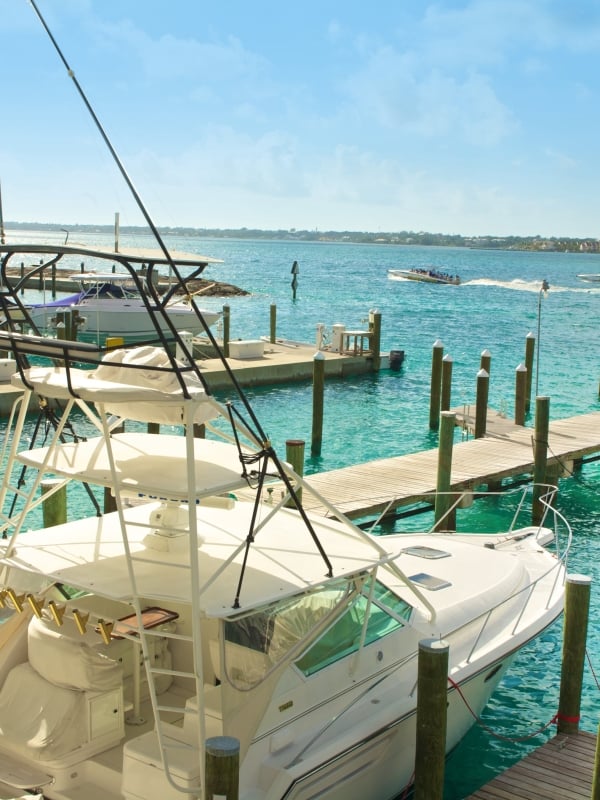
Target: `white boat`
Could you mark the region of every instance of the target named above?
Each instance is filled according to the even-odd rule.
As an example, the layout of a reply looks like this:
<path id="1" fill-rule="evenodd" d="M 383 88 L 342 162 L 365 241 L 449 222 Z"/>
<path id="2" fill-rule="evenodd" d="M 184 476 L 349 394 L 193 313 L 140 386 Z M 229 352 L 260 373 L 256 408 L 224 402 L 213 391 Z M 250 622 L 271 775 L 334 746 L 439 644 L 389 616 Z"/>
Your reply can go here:
<path id="1" fill-rule="evenodd" d="M 460 285 L 460 279 L 458 275 L 453 275 L 440 271 L 433 267 L 426 268 L 398 269 L 388 269 L 388 278 L 394 280 L 409 280 L 428 283 L 439 284 Z"/>
<path id="2" fill-rule="evenodd" d="M 600 283 L 600 273 L 588 273 L 586 274 L 578 274 L 577 277 L 581 280 L 588 282 Z"/>
<path id="3" fill-rule="evenodd" d="M 34 332 L 56 335 L 57 325 L 65 324 L 65 312 L 72 313 L 78 340 L 103 342 L 108 336 L 122 338 L 127 343 L 156 339 L 157 326 L 166 337 L 171 335 L 173 329 L 201 335 L 220 318 L 220 312 L 198 307 L 190 302 L 190 291 L 175 281 L 162 296 L 157 290 L 159 278 L 158 268 L 169 264 L 162 251 L 131 248 L 117 252 L 70 246 L 18 245 L 2 245 L 2 283 L 10 287 L 15 302 L 11 305 L 3 304 L 4 324 L 11 328 L 19 313 L 19 324 L 31 327 Z M 77 293 L 55 300 L 33 304 L 23 304 L 19 289 L 30 284 L 33 277 L 48 275 L 48 270 L 64 258 L 73 262 L 74 255 L 92 261 L 99 258 L 123 265 L 123 258 L 131 265 L 139 265 L 135 271 L 117 272 L 113 270 L 80 272 L 67 276 L 71 282 L 79 283 L 81 287 Z M 221 263 L 218 259 L 182 253 L 173 253 L 172 258 L 180 265 L 193 270 L 186 282 L 194 279 L 210 263 Z M 16 252 L 21 259 L 26 256 L 42 256 L 42 264 L 37 264 L 16 281 L 11 275 L 12 259 Z M 175 293 L 175 289 L 184 294 L 183 299 Z"/>
<path id="4" fill-rule="evenodd" d="M 299 498 L 315 497 L 310 485 L 276 454 L 242 394 L 240 407 L 218 404 L 176 331 L 180 359 L 167 350 L 149 345 L 102 351 L 92 345 L 0 330 L 0 348 L 12 350 L 19 367 L 12 382 L 24 392 L 6 434 L 0 520 L 0 600 L 5 620 L 0 627 L 0 781 L 18 793 L 41 790 L 48 800 L 168 800 L 206 798 L 205 749 L 216 741 L 240 742 L 239 795 L 242 800 L 363 800 L 391 800 L 410 783 L 414 772 L 418 645 L 422 640 L 443 639 L 449 644 L 447 751 L 453 749 L 474 722 L 518 651 L 560 616 L 570 529 L 550 505 L 545 527 L 514 523 L 499 533 L 417 533 L 376 536 L 357 527 L 322 497 L 315 498 L 328 514 L 308 514 Z M 54 480 L 45 497 L 78 483 L 110 494 L 116 510 L 79 512 L 77 518 L 48 527 L 40 521 L 40 481 L 49 474 Z M 59 407 L 51 435 L 44 442 L 27 441 L 26 407 L 34 394 Z M 147 423 L 164 424 L 169 432 L 146 433 Z M 206 438 L 193 437 L 198 424 L 206 426 Z M 86 436 L 75 435 L 83 418 Z M 90 360 L 95 369 L 72 366 Z"/>

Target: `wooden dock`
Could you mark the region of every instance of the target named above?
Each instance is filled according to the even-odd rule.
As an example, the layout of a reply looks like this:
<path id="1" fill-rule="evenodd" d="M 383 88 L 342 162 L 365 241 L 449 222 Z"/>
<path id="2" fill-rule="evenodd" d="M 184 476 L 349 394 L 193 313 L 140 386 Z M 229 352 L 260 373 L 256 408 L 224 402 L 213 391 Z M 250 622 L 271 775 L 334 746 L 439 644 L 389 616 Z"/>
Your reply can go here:
<path id="1" fill-rule="evenodd" d="M 590 800 L 592 788 L 596 743 L 596 735 L 580 731 L 571 735 L 558 735 L 553 738 L 471 795 L 466 800 Z"/>
<path id="2" fill-rule="evenodd" d="M 423 502 L 431 502 L 436 490 L 438 452 L 437 448 L 406 455 L 376 460 L 309 476 L 305 480 L 327 500 L 350 518 L 356 518 L 375 515 Z M 517 426 L 493 412 L 489 416 L 486 436 L 454 444 L 452 458 L 451 489 L 458 491 L 474 490 L 483 485 L 494 486 L 506 478 L 514 478 L 521 475 L 531 476 L 534 465 L 533 441 L 534 429 Z M 547 462 L 549 469 L 569 470 L 576 461 L 600 453 L 600 411 L 551 422 L 549 428 L 548 457 Z M 311 493 L 304 493 L 303 504 L 306 509 L 326 515 L 326 509 Z"/>

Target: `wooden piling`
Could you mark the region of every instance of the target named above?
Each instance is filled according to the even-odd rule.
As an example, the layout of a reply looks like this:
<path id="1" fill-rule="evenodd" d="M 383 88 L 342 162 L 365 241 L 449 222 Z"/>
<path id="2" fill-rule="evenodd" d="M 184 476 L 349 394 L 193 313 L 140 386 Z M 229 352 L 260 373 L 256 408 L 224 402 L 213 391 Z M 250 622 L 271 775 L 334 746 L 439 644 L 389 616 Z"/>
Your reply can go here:
<path id="1" fill-rule="evenodd" d="M 381 359 L 380 355 L 381 349 L 381 312 L 374 310 L 369 310 L 369 330 L 371 334 L 371 338 L 370 347 L 372 355 L 373 367 L 373 371 L 379 371 L 381 367 Z"/>
<path id="2" fill-rule="evenodd" d="M 277 308 L 276 304 L 270 304 L 270 343 L 276 343 L 276 326 L 277 312 Z"/>
<path id="3" fill-rule="evenodd" d="M 476 405 L 476 412 L 474 438 L 480 438 L 486 434 L 487 415 L 487 411 L 489 388 L 489 375 L 486 370 L 480 369 L 477 376 Z"/>
<path id="4" fill-rule="evenodd" d="M 441 421 L 439 437 L 437 475 L 435 505 L 434 517 L 435 521 L 435 530 L 454 530 L 456 526 L 455 519 L 455 512 L 447 514 L 448 510 L 452 504 L 452 495 L 450 495 L 453 442 L 454 431 L 456 423 L 456 413 L 444 410 L 441 414 Z"/>
<path id="5" fill-rule="evenodd" d="M 223 323 L 223 353 L 226 358 L 230 357 L 229 356 L 230 324 L 230 306 L 226 304 L 223 307 L 222 319 Z"/>
<path id="6" fill-rule="evenodd" d="M 419 641 L 418 667 L 415 772 L 415 800 L 442 800 L 443 793 L 447 721 L 447 699 L 449 646 L 444 640 L 436 639 Z"/>
<path id="7" fill-rule="evenodd" d="M 532 508 L 532 523 L 536 525 L 540 524 L 544 516 L 544 507 L 539 498 L 548 491 L 542 484 L 546 483 L 547 460 L 549 421 L 549 413 L 550 397 L 536 397 L 534 448 L 534 460 Z"/>
<path id="8" fill-rule="evenodd" d="M 67 506 L 66 485 L 62 479 L 56 478 L 48 478 L 41 481 L 41 492 L 43 496 L 48 495 L 43 501 L 43 523 L 45 528 L 64 523 L 67 521 Z M 54 488 L 62 484 L 61 488 Z"/>
<path id="9" fill-rule="evenodd" d="M 239 800 L 239 764 L 240 744 L 237 739 L 227 736 L 215 736 L 207 739 L 205 745 L 205 779 L 206 785 L 204 794 L 205 798 L 224 800 Z"/>
<path id="10" fill-rule="evenodd" d="M 313 412 L 312 423 L 311 456 L 317 456 L 321 455 L 322 443 L 323 417 L 324 409 L 324 389 L 325 355 L 320 351 L 314 354 L 313 363 Z"/>
<path id="11" fill-rule="evenodd" d="M 595 754 L 593 777 L 591 800 L 600 800 L 600 724 L 597 730 Z"/>
<path id="12" fill-rule="evenodd" d="M 304 473 L 304 464 L 305 444 L 304 440 L 296 439 L 286 440 L 286 460 L 293 468 L 297 475 L 302 477 Z M 298 486 L 294 488 L 297 496 L 301 502 L 302 496 L 302 488 Z M 287 504 L 291 507 L 295 507 L 295 503 L 291 502 Z"/>
<path id="13" fill-rule="evenodd" d="M 486 349 L 482 351 L 480 358 L 480 369 L 485 370 L 490 376 L 491 370 L 491 355 L 490 350 Z"/>
<path id="14" fill-rule="evenodd" d="M 525 366 L 527 370 L 526 395 L 526 413 L 530 411 L 531 403 L 532 383 L 535 349 L 536 345 L 535 336 L 532 332 L 529 332 L 526 337 L 525 360 Z"/>
<path id="15" fill-rule="evenodd" d="M 576 734 L 579 728 L 583 672 L 585 657 L 591 587 L 591 577 L 583 575 L 573 574 L 567 576 L 565 600 L 563 643 L 559 705 L 557 723 L 557 734 Z"/>
<path id="16" fill-rule="evenodd" d="M 524 364 L 520 363 L 516 369 L 515 392 L 515 400 L 514 421 L 516 425 L 525 426 L 527 387 L 528 371 Z"/>
<path id="17" fill-rule="evenodd" d="M 441 402 L 440 406 L 441 412 L 448 411 L 451 405 L 451 384 L 452 378 L 453 358 L 447 353 L 442 360 L 441 389 Z"/>
<path id="18" fill-rule="evenodd" d="M 436 340 L 433 345 L 432 356 L 430 399 L 429 426 L 431 430 L 437 430 L 439 426 L 439 420 L 441 401 L 441 382 L 443 351 L 443 344 L 440 340 Z"/>

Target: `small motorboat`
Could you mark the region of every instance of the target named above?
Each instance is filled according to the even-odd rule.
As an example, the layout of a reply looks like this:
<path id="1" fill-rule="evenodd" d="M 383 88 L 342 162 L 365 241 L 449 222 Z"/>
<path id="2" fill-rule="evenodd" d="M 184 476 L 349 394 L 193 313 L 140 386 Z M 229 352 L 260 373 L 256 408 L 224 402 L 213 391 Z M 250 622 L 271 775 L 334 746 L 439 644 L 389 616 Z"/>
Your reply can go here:
<path id="1" fill-rule="evenodd" d="M 600 283 L 600 273 L 585 273 L 581 274 L 577 274 L 577 277 L 581 280 L 588 282 L 596 283 Z"/>
<path id="2" fill-rule="evenodd" d="M 460 285 L 460 277 L 457 275 L 452 275 L 438 270 L 432 267 L 427 268 L 395 269 L 388 269 L 388 277 L 393 280 L 409 280 L 427 283 L 437 284 Z"/>
<path id="3" fill-rule="evenodd" d="M 198 307 L 190 301 L 193 293 L 176 282 L 162 295 L 157 290 L 159 276 L 156 267 L 169 264 L 160 251 L 127 249 L 117 252 L 67 246 L 3 245 L 2 278 L 4 285 L 11 286 L 14 301 L 3 303 L 4 324 L 8 328 L 17 318 L 17 310 L 21 315 L 22 328 L 31 327 L 35 333 L 54 334 L 61 323 L 66 325 L 65 314 L 69 312 L 75 330 L 73 336 L 83 341 L 102 341 L 109 337 L 118 337 L 128 343 L 145 341 L 156 337 L 157 327 L 170 339 L 174 330 L 187 331 L 194 335 L 202 334 L 220 318 L 221 312 Z M 65 258 L 69 262 L 74 254 L 94 262 L 107 258 L 122 265 L 124 259 L 139 267 L 132 272 L 99 271 L 83 272 L 68 275 L 68 280 L 80 284 L 80 291 L 69 296 L 46 302 L 26 305 L 20 298 L 19 289 L 28 284 L 32 278 Z M 17 250 L 22 257 L 26 254 L 43 255 L 42 264 L 30 270 L 15 284 L 9 269 L 10 259 Z M 173 253 L 178 264 L 193 267 L 193 273 L 187 280 L 196 277 L 208 263 L 221 263 L 216 259 L 191 254 Z"/>

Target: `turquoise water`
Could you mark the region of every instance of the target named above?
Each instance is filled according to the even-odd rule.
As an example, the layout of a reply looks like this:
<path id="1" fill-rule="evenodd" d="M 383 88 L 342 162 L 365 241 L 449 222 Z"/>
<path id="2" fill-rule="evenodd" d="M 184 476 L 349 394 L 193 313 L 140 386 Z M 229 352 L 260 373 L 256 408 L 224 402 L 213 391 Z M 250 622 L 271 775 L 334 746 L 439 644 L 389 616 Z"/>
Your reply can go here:
<path id="1" fill-rule="evenodd" d="M 600 372 L 599 312 L 600 289 L 576 279 L 577 272 L 600 272 L 600 256 L 344 244 L 253 241 L 184 238 L 167 240 L 168 246 L 224 259 L 224 264 L 208 267 L 204 277 L 233 283 L 250 291 L 251 296 L 230 298 L 232 338 L 255 338 L 269 333 L 270 305 L 277 304 L 277 336 L 294 340 L 315 341 L 316 323 L 342 324 L 351 329 L 364 328 L 370 308 L 382 313 L 382 350 L 403 349 L 407 355 L 402 369 L 354 379 L 332 380 L 326 384 L 322 456 L 307 459 L 306 473 L 320 471 L 437 446 L 437 437 L 428 430 L 428 402 L 432 344 L 439 339 L 453 360 L 452 404 L 473 403 L 481 352 L 486 348 L 491 354 L 489 405 L 513 416 L 515 369 L 524 360 L 526 335 L 539 332 L 538 393 L 550 396 L 550 420 L 600 409 L 598 395 Z M 516 742 L 545 726 L 557 710 L 560 673 L 562 627 L 559 622 L 520 655 L 483 715 L 486 729 L 476 726 L 449 759 L 446 775 L 445 800 L 460 800 L 554 733 L 553 726 L 535 737 Z M 600 462 L 587 464 L 573 477 L 561 480 L 559 506 L 574 527 L 574 545 L 570 571 L 592 575 L 593 585 L 581 728 L 596 732 L 600 696 L 594 674 L 600 675 L 600 640 L 596 622 L 600 605 L 597 587 L 600 569 Z M 264 429 L 282 454 L 287 438 L 311 439 L 312 387 L 307 383 L 249 391 L 248 396 Z M 458 287 L 390 281 L 387 269 L 428 265 L 462 276 Z M 292 300 L 291 267 L 296 260 L 300 268 L 296 301 Z M 201 304 L 221 308 L 220 300 L 206 297 Z M 540 292 L 543 278 L 551 285 L 546 298 Z"/>

